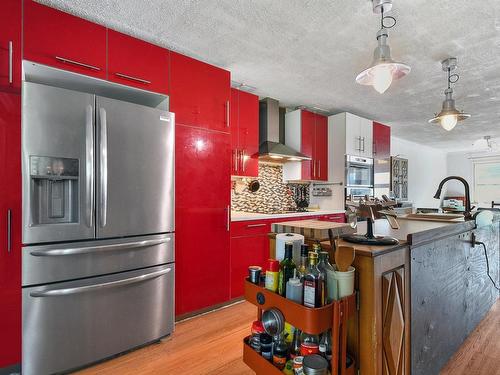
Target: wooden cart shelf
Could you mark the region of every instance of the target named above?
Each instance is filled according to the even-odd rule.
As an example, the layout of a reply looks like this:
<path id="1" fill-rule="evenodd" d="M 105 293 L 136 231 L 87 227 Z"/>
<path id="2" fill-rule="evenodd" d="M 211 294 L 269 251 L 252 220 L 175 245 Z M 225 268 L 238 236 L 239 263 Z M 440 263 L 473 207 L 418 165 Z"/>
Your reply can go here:
<path id="1" fill-rule="evenodd" d="M 258 319 L 261 319 L 262 311 L 274 308 L 280 309 L 286 322 L 303 331 L 312 334 L 319 334 L 328 330 L 332 329 L 332 375 L 350 375 L 355 373 L 355 363 L 346 369 L 347 349 L 347 320 L 356 314 L 356 295 L 354 294 L 320 308 L 309 308 L 285 298 L 258 285 L 254 284 L 245 279 L 245 299 L 258 308 Z M 248 344 L 248 337 L 243 342 L 243 361 L 259 375 L 283 374 L 283 373 L 251 348 Z"/>

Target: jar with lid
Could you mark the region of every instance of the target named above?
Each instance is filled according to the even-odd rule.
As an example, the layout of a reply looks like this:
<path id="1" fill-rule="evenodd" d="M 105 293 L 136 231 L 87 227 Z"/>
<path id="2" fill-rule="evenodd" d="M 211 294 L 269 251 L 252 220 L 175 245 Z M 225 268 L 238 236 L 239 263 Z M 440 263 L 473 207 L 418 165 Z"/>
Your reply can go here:
<path id="1" fill-rule="evenodd" d="M 249 340 L 249 344 L 256 352 L 260 353 L 261 349 L 260 334 L 264 332 L 264 328 L 261 322 L 257 320 L 252 323 L 251 332 L 251 336 Z"/>
<path id="2" fill-rule="evenodd" d="M 271 336 L 269 334 L 265 333 L 261 333 L 260 336 L 261 354 L 266 360 L 271 361 L 272 361 L 272 356 L 273 340 Z"/>
<path id="3" fill-rule="evenodd" d="M 314 354 L 304 357 L 303 364 L 303 370 L 305 375 L 328 375 L 328 361 L 318 354 Z"/>
<path id="4" fill-rule="evenodd" d="M 265 283 L 265 288 L 273 292 L 277 292 L 278 288 L 279 281 L 279 277 L 280 265 L 278 261 L 274 259 L 269 259 L 268 262 L 268 267 L 266 272 Z"/>

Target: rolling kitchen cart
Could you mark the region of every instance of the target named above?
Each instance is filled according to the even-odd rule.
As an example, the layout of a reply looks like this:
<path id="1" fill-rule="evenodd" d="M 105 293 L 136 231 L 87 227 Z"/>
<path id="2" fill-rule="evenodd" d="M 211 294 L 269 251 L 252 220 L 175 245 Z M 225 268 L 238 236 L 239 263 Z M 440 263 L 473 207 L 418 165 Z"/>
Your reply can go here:
<path id="1" fill-rule="evenodd" d="M 347 351 L 347 320 L 355 315 L 356 309 L 356 294 L 352 295 L 319 308 L 309 308 L 285 298 L 260 286 L 245 280 L 245 299 L 258 307 L 258 319 L 261 319 L 262 311 L 277 307 L 283 314 L 286 322 L 303 331 L 312 334 L 319 334 L 328 330 L 332 329 L 332 346 L 331 375 L 355 375 L 355 361 L 346 369 Z M 249 336 L 243 340 L 243 361 L 259 375 L 283 374 L 281 371 L 249 346 Z"/>

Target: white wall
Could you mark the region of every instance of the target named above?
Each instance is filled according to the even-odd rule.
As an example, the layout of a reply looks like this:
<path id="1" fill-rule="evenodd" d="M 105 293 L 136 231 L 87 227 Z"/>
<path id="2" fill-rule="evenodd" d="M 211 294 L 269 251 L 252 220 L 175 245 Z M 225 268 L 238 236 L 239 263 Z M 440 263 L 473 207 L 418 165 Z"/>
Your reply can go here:
<path id="1" fill-rule="evenodd" d="M 434 208 L 439 208 L 440 201 L 433 198 L 440 181 L 448 175 L 447 166 L 447 152 L 420 144 L 412 142 L 395 137 L 391 137 L 391 155 L 409 159 L 408 174 L 408 185 L 409 183 L 408 199 L 413 202 L 415 207 Z"/>

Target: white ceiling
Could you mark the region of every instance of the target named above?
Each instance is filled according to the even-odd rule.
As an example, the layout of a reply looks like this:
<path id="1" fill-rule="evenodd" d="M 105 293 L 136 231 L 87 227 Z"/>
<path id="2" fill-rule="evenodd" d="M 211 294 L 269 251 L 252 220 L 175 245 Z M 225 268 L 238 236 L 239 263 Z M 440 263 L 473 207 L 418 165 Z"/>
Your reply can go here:
<path id="1" fill-rule="evenodd" d="M 306 105 L 323 108 L 331 112 L 349 111 L 391 125 L 395 136 L 451 151 L 469 148 L 474 140 L 487 134 L 500 139 L 500 0 L 394 0 L 394 9 L 390 14 L 397 18 L 398 24 L 388 33 L 394 59 L 405 62 L 412 67 L 411 75 L 397 82 L 382 96 L 369 87 L 356 85 L 354 77 L 370 64 L 380 20 L 372 13 L 370 0 L 148 0 L 39 0 L 40 2 L 225 68 L 232 72 L 232 79 L 257 88 L 256 94 L 277 98 L 286 106 Z M 450 56 L 458 56 L 461 77 L 455 88 L 456 107 L 472 114 L 472 118 L 459 124 L 451 133 L 426 122 L 440 108 L 446 83 L 445 73 L 441 69 L 440 60 Z"/>

